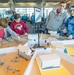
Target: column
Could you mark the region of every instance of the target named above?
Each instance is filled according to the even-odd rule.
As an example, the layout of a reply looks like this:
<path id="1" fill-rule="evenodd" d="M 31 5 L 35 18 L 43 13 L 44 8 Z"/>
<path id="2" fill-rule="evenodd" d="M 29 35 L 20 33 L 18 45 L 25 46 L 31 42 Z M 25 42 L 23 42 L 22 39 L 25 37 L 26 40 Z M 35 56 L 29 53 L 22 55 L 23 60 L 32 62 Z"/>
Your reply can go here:
<path id="1" fill-rule="evenodd" d="M 74 0 L 71 0 L 70 6 L 74 6 Z"/>
<path id="2" fill-rule="evenodd" d="M 10 10 L 14 10 L 14 5 L 13 0 L 9 0 L 8 2 L 9 4 Z"/>

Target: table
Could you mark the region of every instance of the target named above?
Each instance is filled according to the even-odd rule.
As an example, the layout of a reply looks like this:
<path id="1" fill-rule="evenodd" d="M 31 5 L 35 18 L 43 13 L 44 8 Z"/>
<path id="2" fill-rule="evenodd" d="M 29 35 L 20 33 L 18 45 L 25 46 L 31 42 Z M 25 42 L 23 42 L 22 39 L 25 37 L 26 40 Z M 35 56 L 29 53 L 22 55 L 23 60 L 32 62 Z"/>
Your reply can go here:
<path id="1" fill-rule="evenodd" d="M 21 71 L 21 74 L 20 74 L 16 72 L 16 73 L 14 73 L 14 75 L 23 75 L 25 69 L 26 70 L 28 64 L 29 64 L 29 61 L 27 61 L 22 59 L 20 61 L 22 60 L 22 62 L 25 62 L 22 64 L 21 65 L 19 63 L 18 64 L 15 63 L 16 64 L 16 66 L 14 66 L 12 64 L 10 64 L 11 60 L 17 55 L 17 53 L 10 53 L 10 54 L 8 54 L 4 57 L 10 60 L 8 60 L 8 63 L 5 63 L 9 65 L 10 64 L 14 68 L 18 67 L 20 69 L 23 68 Z M 64 60 L 63 59 L 61 60 L 62 63 L 65 67 L 71 73 L 71 75 L 74 75 L 73 69 L 74 70 L 74 64 L 72 64 L 71 63 Z M 12 47 L 12 46 L 17 46 L 19 43 L 16 42 L 16 41 L 13 40 L 13 39 L 9 38 L 12 41 L 12 43 L 9 42 L 4 40 L 3 40 L 3 43 L 2 43 L 3 45 L 1 46 L 1 48 L 8 47 L 9 46 L 9 47 Z M 37 65 L 37 62 L 34 60 L 34 63 L 32 69 L 31 69 L 30 75 L 40 75 L 40 72 Z M 12 74 L 13 75 L 13 73 L 12 72 L 8 72 L 6 71 L 6 68 L 3 67 L 2 69 L 0 65 L 0 69 L 4 72 L 5 75 L 9 75 Z M 44 33 L 43 38 L 45 39 L 49 37 L 49 35 L 46 36 Z M 72 45 L 65 45 L 70 47 L 74 47 L 73 43 Z M 25 43 L 20 43 L 20 44 L 25 44 L 26 42 Z M 2 56 L 0 58 L 0 60 L 2 60 L 2 58 L 1 58 Z M 22 67 L 18 67 L 18 65 Z M 11 59 L 10 56 L 11 56 Z M 7 65 L 5 66 L 6 67 Z M 23 68 L 24 65 L 24 68 Z M 9 64 L 8 64 L 9 63 Z"/>
<path id="2" fill-rule="evenodd" d="M 0 48 L 12 47 L 17 46 L 20 44 L 24 45 L 27 41 L 28 37 L 29 36 L 23 35 L 19 36 L 23 38 L 23 39 L 27 39 L 26 40 L 25 42 L 20 42 L 16 41 L 10 37 L 8 37 L 9 41 L 7 41 L 3 39 L 2 44 L 1 43 Z"/>
<path id="3" fill-rule="evenodd" d="M 3 61 L 4 63 L 4 65 L 2 67 L 0 64 L 0 72 L 1 70 L 0 75 L 23 75 L 24 72 L 27 67 L 28 63 L 29 65 L 29 60 L 25 60 L 25 59 L 21 57 L 17 58 L 18 62 L 16 62 L 12 61 L 16 58 L 17 55 L 18 57 L 18 52 L 14 52 L 12 53 L 8 53 L 4 55 L 0 56 L 0 61 Z M 7 68 L 9 65 L 12 69 L 13 70 L 8 70 Z M 20 71 L 15 71 L 15 69 L 19 70 Z"/>
<path id="4" fill-rule="evenodd" d="M 74 75 L 74 64 L 70 64 L 72 63 L 65 61 L 67 60 L 61 59 L 61 62 L 66 69 L 70 74 L 70 75 Z M 30 73 L 30 75 L 41 75 L 39 69 L 38 65 L 35 59 L 34 62 L 34 63 Z M 65 75 L 64 72 L 63 74 Z M 60 75 L 62 75 L 61 73 Z"/>

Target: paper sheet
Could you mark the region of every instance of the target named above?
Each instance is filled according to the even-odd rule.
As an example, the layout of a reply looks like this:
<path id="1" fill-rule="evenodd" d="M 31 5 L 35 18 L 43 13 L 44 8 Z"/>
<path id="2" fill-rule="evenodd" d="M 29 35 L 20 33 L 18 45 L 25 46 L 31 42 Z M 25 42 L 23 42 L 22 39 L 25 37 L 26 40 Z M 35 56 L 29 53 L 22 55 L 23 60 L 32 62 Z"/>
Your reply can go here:
<path id="1" fill-rule="evenodd" d="M 46 71 L 41 70 L 38 63 L 38 59 L 36 57 L 36 61 L 40 71 L 41 75 L 71 75 L 69 73 L 63 65 L 60 65 L 63 67 L 59 68 L 50 70 L 44 70 Z"/>
<path id="2" fill-rule="evenodd" d="M 0 67 L 0 75 L 5 75 L 2 69 Z"/>
<path id="3" fill-rule="evenodd" d="M 50 37 L 47 39 L 47 42 L 58 41 L 56 38 Z"/>
<path id="4" fill-rule="evenodd" d="M 74 56 L 74 48 L 70 47 L 66 47 L 68 51 L 68 54 Z"/>

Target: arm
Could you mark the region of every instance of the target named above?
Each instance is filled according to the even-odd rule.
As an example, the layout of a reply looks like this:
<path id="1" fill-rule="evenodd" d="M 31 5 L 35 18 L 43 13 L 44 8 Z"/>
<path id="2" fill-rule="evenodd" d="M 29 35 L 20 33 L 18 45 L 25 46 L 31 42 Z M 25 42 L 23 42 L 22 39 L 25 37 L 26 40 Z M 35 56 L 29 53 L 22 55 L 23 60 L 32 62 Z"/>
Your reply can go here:
<path id="1" fill-rule="evenodd" d="M 54 13 L 53 9 L 49 14 L 46 19 L 46 21 L 45 25 L 48 25 L 49 21 L 52 16 L 53 12 Z"/>
<path id="2" fill-rule="evenodd" d="M 28 29 L 25 23 L 23 21 L 23 26 L 26 33 L 28 33 Z"/>
<path id="3" fill-rule="evenodd" d="M 0 47 L 2 44 L 2 38 L 0 38 Z"/>
<path id="4" fill-rule="evenodd" d="M 10 24 L 10 28 L 14 31 L 15 31 L 14 27 L 13 22 Z"/>
<path id="5" fill-rule="evenodd" d="M 7 37 L 7 32 L 11 34 L 13 36 L 17 36 L 17 35 L 8 25 L 4 30 L 5 35 L 4 36 L 5 40 Z"/>
<path id="6" fill-rule="evenodd" d="M 66 20 L 64 27 L 63 25 L 64 29 L 68 30 L 68 25 L 69 19 L 67 19 L 67 22 Z"/>
<path id="7" fill-rule="evenodd" d="M 60 28 L 59 28 L 57 32 L 60 33 L 60 32 L 67 33 L 68 29 L 68 23 L 69 21 L 68 18 L 64 26 Z"/>
<path id="8" fill-rule="evenodd" d="M 72 30 L 71 33 L 74 34 L 74 30 Z"/>
<path id="9" fill-rule="evenodd" d="M 68 35 L 74 34 L 74 29 L 71 24 L 68 28 Z"/>
<path id="10" fill-rule="evenodd" d="M 50 14 L 49 14 L 46 19 L 46 21 L 45 25 L 49 25 L 48 24 L 50 18 Z"/>
<path id="11" fill-rule="evenodd" d="M 16 36 L 17 36 L 17 33 L 12 30 L 8 25 L 6 28 L 6 32 L 7 30 L 11 35 Z"/>
<path id="12" fill-rule="evenodd" d="M 0 38 L 0 44 L 2 42 L 2 38 Z"/>
<path id="13" fill-rule="evenodd" d="M 70 34 L 74 34 L 74 29 L 72 24 L 71 26 L 70 20 L 71 22 L 71 18 L 70 17 L 67 21 L 66 26 L 65 24 L 65 28 L 67 31 L 67 36 L 72 35 Z"/>
<path id="14" fill-rule="evenodd" d="M 8 32 L 12 35 L 11 36 L 15 38 L 15 40 L 21 41 L 20 40 L 20 38 L 17 33 L 16 33 L 8 26 L 4 29 L 5 31 L 4 39 L 5 38 L 6 40 L 7 36 L 7 32 Z"/>
<path id="15" fill-rule="evenodd" d="M 67 21 L 69 17 L 69 14 L 66 12 L 65 11 L 63 22 L 61 26 L 60 25 L 59 29 L 64 29 L 67 25 L 68 21 Z"/>
<path id="16" fill-rule="evenodd" d="M 0 28 L 0 29 L 4 29 L 1 25 Z"/>
<path id="17" fill-rule="evenodd" d="M 67 19 L 67 20 L 64 26 L 63 27 L 63 31 L 62 29 L 63 33 L 67 33 L 68 31 L 68 25 L 69 19 Z"/>

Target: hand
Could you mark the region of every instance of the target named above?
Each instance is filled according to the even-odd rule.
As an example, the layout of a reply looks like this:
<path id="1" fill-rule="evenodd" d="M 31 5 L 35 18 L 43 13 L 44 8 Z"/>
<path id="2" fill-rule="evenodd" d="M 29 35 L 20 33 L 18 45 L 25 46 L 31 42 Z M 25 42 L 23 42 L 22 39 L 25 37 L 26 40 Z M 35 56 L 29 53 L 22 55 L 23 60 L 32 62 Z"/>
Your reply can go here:
<path id="1" fill-rule="evenodd" d="M 2 38 L 0 38 L 0 42 L 2 42 Z"/>
<path id="2" fill-rule="evenodd" d="M 63 29 L 63 33 L 67 33 L 67 30 L 65 29 Z"/>
<path id="3" fill-rule="evenodd" d="M 0 29 L 4 29 L 1 25 L 0 28 Z"/>
<path id="4" fill-rule="evenodd" d="M 25 33 L 25 35 L 28 35 L 28 33 Z"/>
<path id="5" fill-rule="evenodd" d="M 16 40 L 19 41 L 20 41 L 21 37 L 20 36 L 16 36 Z"/>
<path id="6" fill-rule="evenodd" d="M 0 38 L 0 47 L 2 44 L 2 38 Z"/>
<path id="7" fill-rule="evenodd" d="M 72 35 L 69 35 L 67 39 L 70 40 L 72 39 Z"/>

